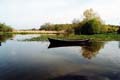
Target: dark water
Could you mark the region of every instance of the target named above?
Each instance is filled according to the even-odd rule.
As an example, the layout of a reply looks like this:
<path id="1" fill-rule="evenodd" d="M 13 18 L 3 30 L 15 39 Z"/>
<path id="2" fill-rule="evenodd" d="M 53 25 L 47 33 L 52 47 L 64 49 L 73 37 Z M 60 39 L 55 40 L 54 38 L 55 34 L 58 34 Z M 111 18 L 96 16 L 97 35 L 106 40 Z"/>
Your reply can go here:
<path id="1" fill-rule="evenodd" d="M 49 42 L 45 41 L 19 41 L 19 40 L 32 37 L 38 35 L 9 35 L 5 36 L 0 36 L 0 80 L 120 80 L 120 42 L 118 41 L 103 42 L 95 43 L 90 46 L 75 46 L 63 47 L 49 48 L 48 50 Z"/>

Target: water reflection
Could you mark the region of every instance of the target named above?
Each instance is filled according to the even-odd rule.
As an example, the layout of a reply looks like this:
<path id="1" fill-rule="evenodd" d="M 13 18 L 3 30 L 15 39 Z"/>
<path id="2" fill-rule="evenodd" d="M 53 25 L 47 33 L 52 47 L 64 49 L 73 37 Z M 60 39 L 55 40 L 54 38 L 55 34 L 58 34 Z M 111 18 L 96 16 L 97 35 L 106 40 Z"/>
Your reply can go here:
<path id="1" fill-rule="evenodd" d="M 119 40 L 118 46 L 120 49 L 120 42 Z"/>
<path id="2" fill-rule="evenodd" d="M 101 74 L 101 76 L 97 75 L 95 75 L 95 74 L 91 76 L 83 75 L 77 75 L 79 74 L 75 75 L 66 75 L 60 76 L 50 79 L 51 80 L 119 80 L 120 79 L 119 74 L 120 76 L 120 73 L 115 74 L 117 75 L 114 74 L 112 73 L 108 73 L 106 74 L 110 74 L 109 75 L 104 74 Z M 111 74 L 112 74 L 114 75 L 110 75 Z M 86 72 L 86 74 L 87 74 L 87 73 Z"/>
<path id="3" fill-rule="evenodd" d="M 82 46 L 82 54 L 85 58 L 90 59 L 93 57 L 94 57 L 99 53 L 100 49 L 102 49 L 104 46 L 104 42 L 93 42 L 88 46 Z"/>
<path id="4" fill-rule="evenodd" d="M 11 39 L 15 36 L 12 34 L 0 34 L 0 46 L 2 46 L 2 42 L 4 42 L 9 39 Z"/>
<path id="5" fill-rule="evenodd" d="M 62 48 L 58 48 L 48 49 L 49 42 L 45 41 L 47 42 L 37 41 L 39 42 L 33 41 L 34 42 L 26 41 L 18 41 L 18 39 L 22 39 L 27 37 L 27 35 L 16 35 L 12 41 L 11 40 L 6 41 L 7 39 L 12 39 L 10 38 L 6 38 L 4 46 L 1 46 L 0 49 L 0 80 L 120 80 L 120 57 L 119 52 L 120 54 L 120 49 L 118 49 L 118 42 L 115 41 L 111 42 L 107 42 L 105 45 L 104 42 L 94 42 L 88 45 L 72 45 L 75 46 L 79 46 L 77 47 L 72 47 L 69 45 L 70 47 L 63 46 Z M 91 60 L 88 60 L 88 58 L 90 59 L 94 57 L 94 56 L 98 54 L 99 52 L 99 55 L 95 58 Z M 82 54 L 86 59 L 83 58 L 80 53 L 82 53 Z M 89 58 L 88 54 L 89 55 L 92 56 Z"/>
<path id="6" fill-rule="evenodd" d="M 82 51 L 82 55 L 84 58 L 91 59 L 93 57 L 94 57 L 99 53 L 100 49 L 102 49 L 104 46 L 104 42 L 100 42 L 92 41 L 91 42 L 82 44 L 81 43 L 75 44 L 61 44 L 57 43 L 59 44 L 55 44 L 49 43 L 51 44 L 47 47 L 50 48 L 63 47 L 67 47 L 70 46 L 68 47 L 73 46 L 80 46 Z"/>

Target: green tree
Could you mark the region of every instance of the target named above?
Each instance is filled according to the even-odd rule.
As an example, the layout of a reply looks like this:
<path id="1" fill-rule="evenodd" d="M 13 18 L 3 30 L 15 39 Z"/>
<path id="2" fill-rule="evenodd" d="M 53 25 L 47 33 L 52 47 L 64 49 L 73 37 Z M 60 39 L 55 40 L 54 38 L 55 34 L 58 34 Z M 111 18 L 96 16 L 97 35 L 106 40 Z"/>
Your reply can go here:
<path id="1" fill-rule="evenodd" d="M 83 16 L 85 17 L 84 20 L 90 20 L 95 18 L 100 19 L 100 18 L 97 13 L 94 12 L 92 8 L 91 8 L 89 9 L 88 9 L 83 12 Z"/>
<path id="2" fill-rule="evenodd" d="M 93 34 L 100 33 L 100 29 L 101 25 L 100 21 L 99 21 L 95 19 L 92 19 L 88 21 L 81 27 L 81 34 Z"/>
<path id="3" fill-rule="evenodd" d="M 80 22 L 80 20 L 78 19 L 73 19 L 72 24 L 79 24 Z"/>
<path id="4" fill-rule="evenodd" d="M 83 20 L 81 23 L 83 24 L 81 25 L 79 25 L 77 29 L 79 29 L 74 31 L 77 31 L 78 34 L 82 33 L 80 34 L 86 34 L 91 35 L 92 34 L 101 33 L 104 28 L 102 19 L 99 17 L 97 13 L 96 13 L 91 9 L 87 9 L 83 14 L 85 18 Z"/>
<path id="5" fill-rule="evenodd" d="M 117 31 L 118 34 L 120 34 L 120 26 L 119 29 Z"/>
<path id="6" fill-rule="evenodd" d="M 0 23 L 0 32 L 10 32 L 14 29 L 4 23 Z"/>
<path id="7" fill-rule="evenodd" d="M 52 25 L 50 23 L 46 23 L 42 25 L 41 25 L 39 30 L 49 30 L 49 27 Z"/>

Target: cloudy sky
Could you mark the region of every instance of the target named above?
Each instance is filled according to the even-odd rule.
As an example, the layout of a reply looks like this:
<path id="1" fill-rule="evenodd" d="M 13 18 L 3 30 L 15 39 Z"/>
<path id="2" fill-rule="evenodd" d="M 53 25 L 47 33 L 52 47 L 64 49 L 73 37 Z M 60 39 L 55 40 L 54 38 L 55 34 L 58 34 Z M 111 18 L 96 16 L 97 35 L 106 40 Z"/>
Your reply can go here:
<path id="1" fill-rule="evenodd" d="M 0 22 L 3 22 L 7 24 L 12 26 L 13 28 L 18 29 L 22 29 L 37 28 L 44 23 L 48 22 L 53 23 L 71 23 L 74 18 L 80 19 L 82 18 L 82 14 L 86 9 L 93 8 L 94 11 L 98 13 L 105 22 L 107 24 L 116 24 L 116 25 L 120 24 L 120 9 L 119 11 L 120 5 L 120 0 L 0 0 Z"/>

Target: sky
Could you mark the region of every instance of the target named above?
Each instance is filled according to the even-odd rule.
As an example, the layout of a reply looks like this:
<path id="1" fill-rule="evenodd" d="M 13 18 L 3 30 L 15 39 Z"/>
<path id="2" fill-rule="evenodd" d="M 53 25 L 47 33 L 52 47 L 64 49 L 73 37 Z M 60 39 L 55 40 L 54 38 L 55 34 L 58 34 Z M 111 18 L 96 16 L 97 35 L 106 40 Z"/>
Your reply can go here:
<path id="1" fill-rule="evenodd" d="M 40 28 L 41 25 L 48 22 L 50 23 L 57 24 L 70 23 L 76 18 L 81 20 L 83 17 L 83 13 L 86 9 L 90 9 L 91 8 L 96 12 L 97 12 L 102 19 L 106 24 L 109 24 L 120 25 L 120 9 L 119 11 L 120 5 L 120 0 L 0 0 L 0 21 L 1 23 L 5 23 L 16 29 L 25 29 Z"/>

